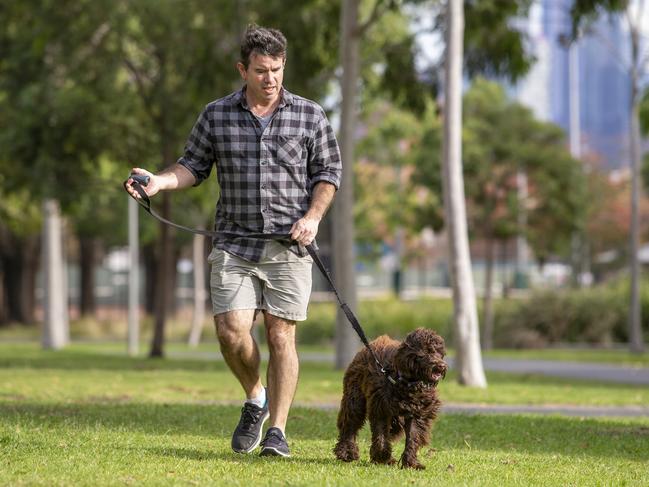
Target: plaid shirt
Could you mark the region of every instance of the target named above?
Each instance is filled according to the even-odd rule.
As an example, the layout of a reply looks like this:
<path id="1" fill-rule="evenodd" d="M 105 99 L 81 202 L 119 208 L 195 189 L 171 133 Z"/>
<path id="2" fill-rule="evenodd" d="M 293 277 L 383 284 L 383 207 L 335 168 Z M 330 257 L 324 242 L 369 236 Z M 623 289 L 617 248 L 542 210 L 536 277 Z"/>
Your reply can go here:
<path id="1" fill-rule="evenodd" d="M 245 98 L 245 85 L 241 90 L 208 104 L 201 113 L 188 138 L 183 156 L 177 162 L 192 172 L 198 185 L 209 176 L 212 166 L 216 165 L 221 194 L 217 203 L 214 229 L 220 236 L 213 238 L 215 246 L 250 261 L 258 262 L 261 258 L 265 243 L 263 239 L 248 236 L 263 233 L 288 235 L 293 224 L 305 215 L 309 207 L 312 189 L 316 183 L 325 181 L 339 187 L 342 169 L 341 157 L 335 136 L 323 110 L 318 104 L 282 89 L 280 103 L 269 124 L 264 130 L 256 116 L 250 110 Z M 295 244 L 293 249 L 303 256 Z"/>

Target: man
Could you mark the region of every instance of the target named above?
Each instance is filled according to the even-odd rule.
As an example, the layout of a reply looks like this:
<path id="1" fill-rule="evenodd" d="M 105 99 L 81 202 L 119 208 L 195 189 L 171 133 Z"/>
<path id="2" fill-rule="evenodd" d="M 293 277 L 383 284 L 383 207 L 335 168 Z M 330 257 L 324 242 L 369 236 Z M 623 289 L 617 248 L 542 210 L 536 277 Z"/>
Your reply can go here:
<path id="1" fill-rule="evenodd" d="M 295 343 L 296 322 L 305 320 L 311 285 L 311 259 L 302 247 L 311 243 L 340 183 L 341 159 L 334 133 L 321 107 L 315 103 L 293 94 L 283 88 L 283 75 L 286 58 L 286 38 L 278 30 L 249 25 L 241 45 L 241 59 L 236 66 L 245 84 L 241 90 L 208 104 L 200 115 L 188 139 L 184 154 L 174 166 L 156 175 L 136 167 L 132 172 L 151 176 L 145 192 L 151 196 L 162 190 L 175 190 L 199 184 L 209 176 L 212 166 L 216 165 L 221 194 L 216 208 L 214 248 L 208 259 L 212 265 L 211 292 L 216 330 L 224 359 L 243 387 L 246 397 L 241 416 L 232 438 L 234 452 L 250 453 L 262 443 L 261 455 L 290 456 L 285 434 L 286 422 L 297 384 L 299 366 Z M 262 384 L 259 372 L 260 358 L 258 346 L 250 334 L 257 309 L 263 311 L 269 354 L 266 389 Z M 285 241 L 260 238 L 261 233 L 288 237 Z M 262 426 L 269 417 L 270 426 L 262 442 Z M 138 196 L 128 180 L 127 188 L 132 195 Z"/>

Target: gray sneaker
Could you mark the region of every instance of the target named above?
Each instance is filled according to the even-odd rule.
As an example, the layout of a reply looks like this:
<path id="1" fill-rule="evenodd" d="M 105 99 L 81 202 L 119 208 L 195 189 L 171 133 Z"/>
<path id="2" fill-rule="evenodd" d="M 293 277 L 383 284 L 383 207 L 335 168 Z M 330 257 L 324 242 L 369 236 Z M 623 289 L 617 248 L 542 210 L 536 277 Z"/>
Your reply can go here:
<path id="1" fill-rule="evenodd" d="M 262 437 L 262 428 L 265 421 L 269 418 L 268 402 L 267 400 L 265 406 L 261 408 L 251 403 L 246 402 L 243 407 L 240 420 L 233 434 L 231 445 L 233 450 L 238 453 L 250 453 L 259 445 Z"/>
<path id="2" fill-rule="evenodd" d="M 262 456 L 275 456 L 290 457 L 290 451 L 285 437 L 280 429 L 271 426 L 268 430 L 262 442 L 262 448 L 260 454 Z"/>

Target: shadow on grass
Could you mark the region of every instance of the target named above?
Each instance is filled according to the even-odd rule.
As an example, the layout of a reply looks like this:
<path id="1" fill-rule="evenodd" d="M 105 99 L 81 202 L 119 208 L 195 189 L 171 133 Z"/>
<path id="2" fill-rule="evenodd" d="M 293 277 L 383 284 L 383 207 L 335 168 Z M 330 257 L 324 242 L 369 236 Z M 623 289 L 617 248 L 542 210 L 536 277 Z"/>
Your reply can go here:
<path id="1" fill-rule="evenodd" d="M 172 458 L 196 461 L 218 461 L 244 463 L 252 463 L 260 460 L 267 461 L 278 461 L 284 463 L 294 463 L 308 465 L 314 465 L 331 466 L 341 462 L 335 458 L 331 448 L 322 452 L 324 456 L 320 457 L 306 456 L 294 453 L 290 458 L 264 458 L 259 456 L 259 450 L 249 454 L 241 454 L 235 453 L 229 449 L 208 450 L 196 448 L 177 448 L 148 447 L 143 450 L 152 455 L 174 457 Z M 368 461 L 361 461 L 349 464 L 358 467 L 376 467 Z"/>
<path id="2" fill-rule="evenodd" d="M 34 345 L 19 344 L 15 345 L 4 345 L 0 349 L 0 369 L 24 368 L 62 370 L 109 370 L 113 371 L 124 370 L 138 371 L 161 370 L 179 370 L 202 371 L 226 370 L 225 363 L 221 360 L 148 358 L 144 357 L 131 357 L 110 351 L 98 352 L 99 346 L 77 346 L 65 350 L 55 351 L 45 351 Z"/>
<path id="3" fill-rule="evenodd" d="M 196 358 L 163 358 L 129 357 L 113 348 L 102 349 L 101 345 L 76 345 L 68 349 L 57 351 L 42 350 L 38 346 L 30 344 L 18 344 L 14 345 L 0 344 L 0 369 L 26 368 L 39 370 L 43 369 L 54 370 L 76 370 L 139 371 L 176 370 L 209 372 L 216 371 L 229 371 L 222 358 L 204 358 L 204 354 L 197 353 Z M 302 361 L 301 367 L 307 370 L 319 370 L 328 373 L 334 371 L 331 364 L 318 362 Z M 342 384 L 342 371 L 335 371 L 339 376 Z M 184 354 L 191 355 L 193 351 L 187 350 Z M 261 364 L 265 367 L 267 361 L 263 359 Z"/>
<path id="4" fill-rule="evenodd" d="M 445 451 L 477 450 L 482 451 L 598 457 L 637 461 L 645 461 L 649 456 L 649 424 L 611 419 L 585 419 L 556 416 L 490 415 L 443 415 L 433 429 L 430 447 Z M 77 403 L 48 405 L 15 401 L 0 402 L 0 422 L 9 432 L 18 429 L 26 433 L 33 430 L 53 430 L 55 435 L 71 434 L 84 429 L 151 434 L 159 436 L 158 441 L 169 442 L 170 448 L 150 448 L 153 453 L 193 459 L 218 458 L 228 461 L 242 458 L 227 452 L 216 452 L 190 448 L 178 448 L 173 444 L 175 435 L 192 435 L 229 442 L 230 435 L 239 417 L 239 407 L 189 404 L 152 404 L 148 403 L 98 404 Z M 291 442 L 318 440 L 329 442 L 332 448 L 336 438 L 335 412 L 298 408 L 294 408 L 289 419 L 289 436 Z M 322 460 L 305 458 L 300 461 L 322 462 Z"/>

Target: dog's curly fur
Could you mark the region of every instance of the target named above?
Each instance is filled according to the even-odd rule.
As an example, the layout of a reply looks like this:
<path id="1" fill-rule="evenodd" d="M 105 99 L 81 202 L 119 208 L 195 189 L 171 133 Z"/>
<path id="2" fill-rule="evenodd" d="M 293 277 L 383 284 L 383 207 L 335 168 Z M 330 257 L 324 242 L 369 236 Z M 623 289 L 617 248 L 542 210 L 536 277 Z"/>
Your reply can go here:
<path id="1" fill-rule="evenodd" d="M 417 459 L 417 451 L 429 442 L 430 429 L 441 405 L 436 388 L 437 384 L 445 375 L 447 368 L 444 358 L 446 352 L 443 338 L 431 330 L 420 328 L 408 334 L 402 343 L 383 335 L 370 343 L 380 362 L 390 371 L 393 377 L 402 377 L 393 385 L 381 371 L 366 347 L 357 354 L 345 372 L 343 394 L 337 422 L 339 437 L 333 453 L 342 461 L 354 461 L 360 457 L 356 437 L 367 417 L 370 423 L 372 438 L 370 452 L 371 461 L 375 463 L 394 464 L 391 444 L 405 432 L 406 440 L 400 463 L 403 468 L 425 468 Z"/>

